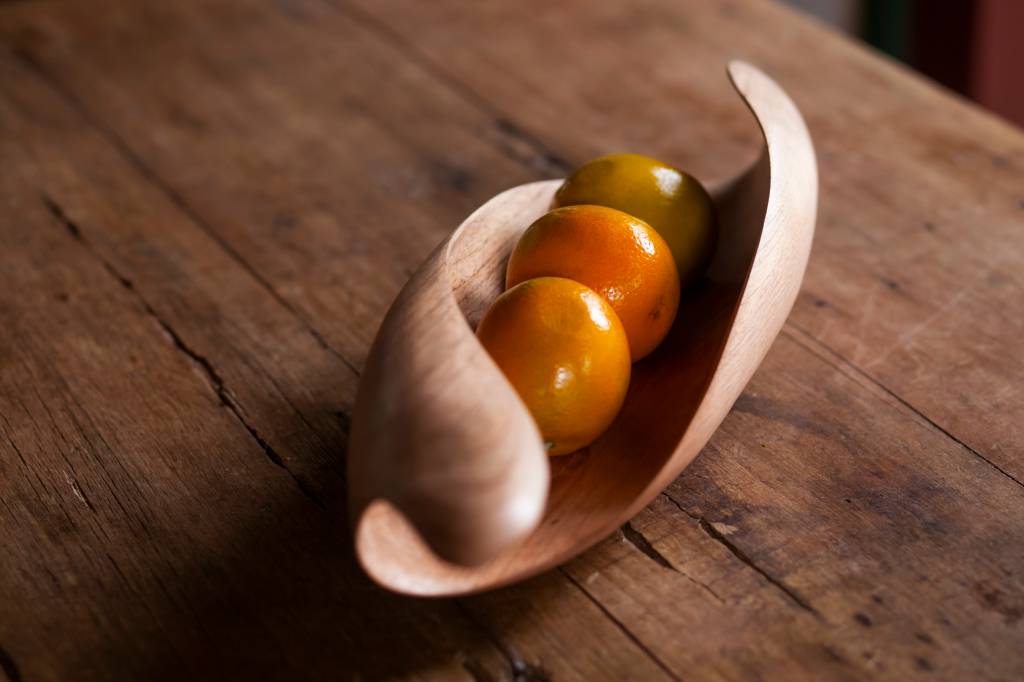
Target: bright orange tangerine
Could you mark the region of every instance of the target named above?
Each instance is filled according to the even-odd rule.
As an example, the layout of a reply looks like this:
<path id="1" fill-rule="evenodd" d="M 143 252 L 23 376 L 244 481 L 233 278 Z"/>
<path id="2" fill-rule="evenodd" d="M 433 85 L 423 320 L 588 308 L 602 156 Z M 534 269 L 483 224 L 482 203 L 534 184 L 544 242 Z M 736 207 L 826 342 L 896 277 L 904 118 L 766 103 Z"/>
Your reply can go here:
<path id="1" fill-rule="evenodd" d="M 629 383 L 631 364 L 627 338 L 620 321 L 605 299 L 584 285 L 564 278 L 540 277 L 515 285 L 496 299 L 478 326 L 477 336 L 523 400 L 536 422 L 551 455 L 567 454 L 589 445 L 608 428 L 622 405 Z"/>
<path id="2" fill-rule="evenodd" d="M 616 209 L 594 205 L 576 205 L 556 209 L 542 216 L 527 229 L 514 248 L 508 264 L 506 280 L 508 287 L 538 276 L 556 276 L 575 280 L 598 292 L 609 302 L 621 321 L 629 341 L 632 360 L 637 360 L 652 352 L 669 331 L 677 311 L 680 294 L 680 283 L 672 253 L 664 239 L 644 221 Z"/>

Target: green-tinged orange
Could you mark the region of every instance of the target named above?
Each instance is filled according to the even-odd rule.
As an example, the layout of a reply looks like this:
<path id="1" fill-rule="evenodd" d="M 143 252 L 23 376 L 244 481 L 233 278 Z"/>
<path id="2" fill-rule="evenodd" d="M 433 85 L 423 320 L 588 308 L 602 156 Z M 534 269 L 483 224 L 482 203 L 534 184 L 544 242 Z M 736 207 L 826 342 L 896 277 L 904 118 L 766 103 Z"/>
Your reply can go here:
<path id="1" fill-rule="evenodd" d="M 683 287 L 695 281 L 705 269 L 712 255 L 717 235 L 713 204 L 708 194 L 698 181 L 684 172 L 650 157 L 637 154 L 615 154 L 595 159 L 576 170 L 556 193 L 556 205 L 596 204 L 621 210 L 645 221 L 663 237 L 672 251 Z"/>
<path id="2" fill-rule="evenodd" d="M 517 284 L 497 298 L 478 326 L 477 337 L 523 400 L 537 424 L 551 456 L 566 454 L 589 445 L 608 428 L 622 405 L 629 383 L 631 364 L 626 334 L 616 314 L 602 296 L 580 283 L 558 277 L 539 277 Z"/>

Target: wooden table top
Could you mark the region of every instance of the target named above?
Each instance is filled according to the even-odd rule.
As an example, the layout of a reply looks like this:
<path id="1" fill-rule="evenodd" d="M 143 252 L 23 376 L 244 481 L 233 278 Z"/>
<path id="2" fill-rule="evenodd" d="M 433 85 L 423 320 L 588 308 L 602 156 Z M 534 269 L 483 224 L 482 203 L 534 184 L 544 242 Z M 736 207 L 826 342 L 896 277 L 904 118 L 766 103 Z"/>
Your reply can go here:
<path id="1" fill-rule="evenodd" d="M 806 18 L 767 2 L 669 0 L 484 3 L 342 0 L 143 2 L 3 2 L 0 13 L 0 668 L 9 680 L 276 679 L 659 680 L 1022 679 L 1024 665 L 1024 134 Z M 731 57 L 747 58 L 778 80 L 803 110 L 819 153 L 821 190 L 818 231 L 802 293 L 781 336 L 733 411 L 693 466 L 623 530 L 564 567 L 508 589 L 458 600 L 408 600 L 377 589 L 356 567 L 346 534 L 343 456 L 358 373 L 381 316 L 414 267 L 470 210 L 505 187 L 556 176 L 600 153 L 629 149 L 665 158 L 713 183 L 741 168 L 756 150 L 757 131 L 723 75 Z"/>

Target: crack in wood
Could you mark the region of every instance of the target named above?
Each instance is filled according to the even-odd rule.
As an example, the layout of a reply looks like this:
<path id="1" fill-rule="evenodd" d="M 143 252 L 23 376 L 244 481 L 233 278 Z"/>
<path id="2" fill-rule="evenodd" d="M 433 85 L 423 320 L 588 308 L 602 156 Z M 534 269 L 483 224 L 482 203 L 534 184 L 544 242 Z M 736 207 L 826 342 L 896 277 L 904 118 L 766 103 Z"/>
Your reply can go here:
<path id="1" fill-rule="evenodd" d="M 293 402 L 288 394 L 282 387 L 272 373 L 266 370 L 262 363 L 254 363 L 244 355 L 239 356 L 240 362 L 254 372 L 262 376 L 272 385 L 281 399 L 285 402 L 295 415 L 299 418 L 309 431 L 317 440 L 325 451 L 333 448 L 329 443 L 325 441 L 319 430 L 311 423 L 302 410 Z"/>
<path id="2" fill-rule="evenodd" d="M 680 575 L 709 594 L 719 603 L 724 603 L 721 597 L 708 585 L 698 580 L 686 572 L 679 569 L 651 544 L 643 534 L 632 526 L 631 522 L 627 522 L 621 528 L 624 538 L 638 550 L 660 566 Z"/>
<path id="3" fill-rule="evenodd" d="M 231 244 L 218 233 L 209 222 L 190 205 L 179 192 L 152 169 L 118 133 L 95 116 L 79 97 L 56 78 L 24 47 L 16 47 L 13 51 L 15 58 L 34 73 L 60 97 L 94 130 L 114 148 L 137 173 L 163 194 L 190 220 L 210 238 L 240 267 L 281 306 L 300 323 L 322 348 L 333 355 L 358 377 L 361 373 L 342 353 L 331 345 L 319 330 L 314 327 L 307 317 L 281 295 L 266 278 L 261 275 Z"/>
<path id="4" fill-rule="evenodd" d="M 1024 482 L 963 441 L 915 407 L 905 399 L 864 370 L 827 345 L 818 340 L 808 331 L 789 320 L 781 332 L 791 340 L 835 369 L 842 371 L 841 365 L 846 367 L 882 391 L 928 424 L 1017 485 L 1024 487 Z M 796 330 L 803 339 L 790 332 L 788 328 Z M 819 351 L 823 351 L 833 356 L 834 360 L 827 357 Z M 816 349 L 807 343 L 813 343 Z"/>
<path id="5" fill-rule="evenodd" d="M 672 680 L 676 682 L 682 682 L 682 679 L 678 676 L 642 641 L 598 599 L 593 595 L 563 567 L 558 567 L 558 571 L 562 574 L 592 603 L 634 644 Z"/>
<path id="6" fill-rule="evenodd" d="M 791 588 L 759 566 L 739 547 L 732 542 L 704 518 L 700 516 L 697 520 L 700 527 L 705 533 L 728 549 L 736 558 L 757 572 L 769 582 L 789 597 L 800 608 L 820 618 L 819 612 Z"/>
<path id="7" fill-rule="evenodd" d="M 462 600 L 457 599 L 453 601 L 457 607 L 470 621 L 476 625 L 498 650 L 509 665 L 513 682 L 552 682 L 553 679 L 548 671 L 539 665 L 532 664 L 526 661 L 513 646 L 504 641 L 488 624 L 481 621 L 470 608 L 468 608 Z M 474 672 L 466 668 L 469 673 L 478 679 Z M 467 659 L 464 663 L 464 669 L 467 663 L 472 659 Z"/>
<path id="8" fill-rule="evenodd" d="M 569 175 L 575 167 L 537 137 L 527 132 L 506 118 L 499 116 L 494 119 L 494 126 L 499 135 L 494 141 L 487 140 L 500 151 L 543 177 L 553 175 Z M 523 147 L 531 153 L 525 154 L 519 151 L 518 147 Z"/>
<path id="9" fill-rule="evenodd" d="M 281 457 L 244 416 L 242 409 L 225 385 L 223 378 L 208 359 L 188 346 L 175 329 L 163 319 L 135 287 L 131 280 L 119 272 L 114 266 L 95 250 L 84 236 L 79 226 L 69 218 L 60 205 L 47 195 L 43 193 L 42 201 L 50 213 L 81 246 L 93 258 L 138 301 L 145 313 L 159 325 L 176 349 L 186 356 L 193 365 L 200 369 L 207 383 L 222 405 L 228 409 L 256 442 L 269 460 L 289 474 L 302 494 L 322 510 L 326 510 L 326 504 L 293 472 L 289 469 Z"/>
<path id="10" fill-rule="evenodd" d="M 695 521 L 704 533 L 727 549 L 734 557 L 756 572 L 770 584 L 782 592 L 796 606 L 823 621 L 823 619 L 819 611 L 793 589 L 761 567 L 743 550 L 719 531 L 704 517 L 693 513 L 686 509 L 668 493 L 661 494 L 684 514 Z"/>
<path id="11" fill-rule="evenodd" d="M 855 667 L 852 663 L 845 658 L 833 647 L 822 642 L 821 647 L 825 654 L 834 662 L 841 665 Z"/>
<path id="12" fill-rule="evenodd" d="M 32 470 L 22 452 L 14 440 L 10 437 L 10 423 L 4 418 L 5 426 L 6 424 L 8 433 L 5 433 L 7 440 L 14 450 L 22 464 L 25 468 L 27 472 Z"/>
<path id="13" fill-rule="evenodd" d="M 350 435 L 351 427 L 351 413 L 341 410 L 339 410 L 332 413 L 339 421 L 342 429 L 346 436 Z"/>
<path id="14" fill-rule="evenodd" d="M 621 527 L 621 531 L 625 539 L 633 545 L 638 550 L 660 566 L 671 571 L 678 573 L 679 572 L 666 557 L 659 552 L 646 538 L 643 534 L 638 531 L 632 526 L 631 522 L 627 522 Z"/>

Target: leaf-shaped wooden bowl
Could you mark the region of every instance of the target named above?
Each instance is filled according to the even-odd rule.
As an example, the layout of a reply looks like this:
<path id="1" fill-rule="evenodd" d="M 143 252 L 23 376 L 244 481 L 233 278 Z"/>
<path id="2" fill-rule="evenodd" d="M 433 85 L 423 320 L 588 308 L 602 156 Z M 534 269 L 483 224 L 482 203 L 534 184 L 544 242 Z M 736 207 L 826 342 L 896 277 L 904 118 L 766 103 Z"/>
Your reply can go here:
<path id="1" fill-rule="evenodd" d="M 732 182 L 713 191 L 721 230 L 718 249 L 706 279 L 685 294 L 673 330 L 656 352 L 636 365 L 624 407 L 609 431 L 583 452 L 549 460 L 535 425 L 522 402 L 477 341 L 473 330 L 487 307 L 503 289 L 505 260 L 522 230 L 549 209 L 560 181 L 537 182 L 507 190 L 480 207 L 426 260 L 397 297 L 378 332 L 364 369 L 354 412 L 349 457 L 350 500 L 357 556 L 372 579 L 392 590 L 415 595 L 453 595 L 483 590 L 528 577 L 565 561 L 587 549 L 635 515 L 691 462 L 719 425 L 766 354 L 792 307 L 805 269 L 814 230 L 817 196 L 817 172 L 812 144 L 799 111 L 775 82 L 747 63 L 732 62 L 728 76 L 759 122 L 766 143 L 758 161 Z"/>

